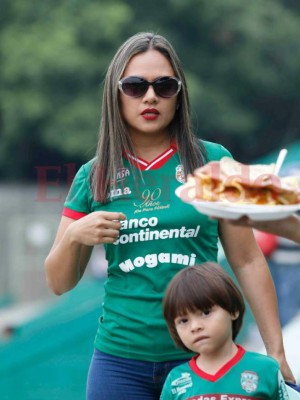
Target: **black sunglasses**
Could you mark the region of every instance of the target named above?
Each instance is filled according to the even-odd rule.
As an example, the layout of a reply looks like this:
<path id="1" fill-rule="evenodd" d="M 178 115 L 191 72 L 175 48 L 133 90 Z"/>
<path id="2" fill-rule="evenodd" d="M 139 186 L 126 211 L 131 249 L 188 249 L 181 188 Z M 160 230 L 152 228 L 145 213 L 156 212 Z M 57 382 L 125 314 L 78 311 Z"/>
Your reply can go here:
<path id="1" fill-rule="evenodd" d="M 122 93 L 128 96 L 137 98 L 145 95 L 147 92 L 150 85 L 153 87 L 155 93 L 159 96 L 165 98 L 170 98 L 177 95 L 181 89 L 182 82 L 178 78 L 174 77 L 164 76 L 166 77 L 160 77 L 151 82 L 148 81 L 140 77 L 131 76 L 121 79 L 118 83 L 118 87 Z"/>

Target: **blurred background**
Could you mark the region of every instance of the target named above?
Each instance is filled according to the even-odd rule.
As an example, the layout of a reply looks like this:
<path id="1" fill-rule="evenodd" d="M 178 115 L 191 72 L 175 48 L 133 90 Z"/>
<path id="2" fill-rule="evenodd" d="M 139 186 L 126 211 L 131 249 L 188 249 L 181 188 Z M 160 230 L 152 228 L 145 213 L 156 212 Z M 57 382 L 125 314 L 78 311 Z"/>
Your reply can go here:
<path id="1" fill-rule="evenodd" d="M 0 381 L 1 399 L 74 400 L 85 399 L 85 382 L 101 305 L 106 266 L 101 247 L 95 250 L 87 272 L 77 288 L 61 297 L 55 297 L 47 288 L 42 265 L 53 241 L 64 199 L 74 175 L 80 166 L 94 155 L 96 148 L 104 77 L 110 60 L 123 41 L 137 32 L 149 30 L 166 36 L 174 46 L 183 64 L 188 82 L 194 126 L 197 133 L 203 139 L 219 142 L 229 149 L 237 160 L 247 163 L 275 161 L 279 150 L 284 147 L 289 150 L 285 166 L 292 165 L 294 173 L 300 173 L 300 3 L 296 0 L 252 0 L 248 2 L 237 0 L 172 0 L 144 2 L 137 0 L 86 0 L 44 1 L 2 0 L 0 6 L 0 203 Z M 296 375 L 300 380 L 300 354 L 295 351 L 296 336 L 300 329 L 299 301 L 295 304 L 284 303 L 286 308 L 293 307 L 294 312 L 283 324 L 288 358 Z M 299 289 L 300 249 L 284 242 L 279 250 L 288 252 L 293 246 L 293 262 L 287 262 L 291 277 L 284 287 L 282 296 L 295 299 L 297 289 L 289 288 L 292 280 Z M 249 312 L 241 338 L 250 348 L 261 349 L 261 342 Z M 273 251 L 279 241 L 267 257 L 272 265 L 280 259 Z M 220 261 L 227 266 L 221 252 Z"/>

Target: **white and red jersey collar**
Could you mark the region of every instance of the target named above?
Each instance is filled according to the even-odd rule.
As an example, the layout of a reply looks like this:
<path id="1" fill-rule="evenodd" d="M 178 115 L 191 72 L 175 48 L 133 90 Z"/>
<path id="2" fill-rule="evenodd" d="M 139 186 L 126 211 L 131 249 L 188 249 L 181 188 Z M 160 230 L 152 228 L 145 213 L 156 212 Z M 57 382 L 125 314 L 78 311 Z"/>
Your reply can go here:
<path id="1" fill-rule="evenodd" d="M 141 158 L 133 156 L 133 155 L 128 153 L 124 153 L 124 155 L 128 160 L 129 162 L 139 169 L 144 171 L 149 170 L 158 169 L 164 165 L 177 151 L 177 146 L 175 140 L 172 140 L 169 149 L 166 150 L 161 154 L 151 161 L 149 162 Z"/>

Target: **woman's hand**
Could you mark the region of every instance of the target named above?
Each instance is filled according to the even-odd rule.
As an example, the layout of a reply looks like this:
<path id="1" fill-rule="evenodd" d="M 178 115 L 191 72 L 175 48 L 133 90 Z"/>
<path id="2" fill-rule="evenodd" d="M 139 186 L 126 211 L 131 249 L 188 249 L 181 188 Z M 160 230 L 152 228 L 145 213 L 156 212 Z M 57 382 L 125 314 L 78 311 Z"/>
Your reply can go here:
<path id="1" fill-rule="evenodd" d="M 118 238 L 121 225 L 121 221 L 126 219 L 126 216 L 122 213 L 114 212 L 98 211 L 87 215 L 84 217 L 70 224 L 68 228 L 69 232 L 69 237 L 72 241 L 88 246 L 93 246 L 98 244 L 109 243 L 113 243 Z"/>
<path id="2" fill-rule="evenodd" d="M 239 219 L 235 220 L 225 220 L 233 225 L 238 226 L 250 227 L 255 229 L 273 234 L 279 236 L 281 236 L 294 241 L 300 244 L 300 218 L 296 213 L 285 218 L 277 220 L 259 221 L 253 220 L 245 216 Z M 214 218 L 215 219 L 222 221 L 222 219 Z"/>
<path id="3" fill-rule="evenodd" d="M 253 220 L 248 217 L 245 216 L 236 220 L 227 220 L 234 225 L 239 226 L 243 226 L 255 228 L 255 229 L 271 233 L 278 232 L 283 230 L 286 223 L 288 223 L 289 219 L 287 218 L 281 220 L 277 220 L 259 221 Z"/>
<path id="4" fill-rule="evenodd" d="M 285 381 L 289 382 L 296 383 L 295 377 L 294 376 L 287 362 L 284 353 L 283 355 L 279 355 L 269 354 L 272 358 L 276 359 L 280 366 L 281 372 L 283 376 Z"/>
<path id="5" fill-rule="evenodd" d="M 94 245 L 106 243 L 112 243 L 117 239 L 121 226 L 121 221 L 127 218 L 123 213 L 101 211 L 89 214 L 76 221 L 70 218 L 63 216 L 60 223 L 54 243 L 45 261 L 45 267 L 48 286 L 54 293 L 59 295 L 75 287 L 81 278 L 85 270 L 91 254 Z"/>

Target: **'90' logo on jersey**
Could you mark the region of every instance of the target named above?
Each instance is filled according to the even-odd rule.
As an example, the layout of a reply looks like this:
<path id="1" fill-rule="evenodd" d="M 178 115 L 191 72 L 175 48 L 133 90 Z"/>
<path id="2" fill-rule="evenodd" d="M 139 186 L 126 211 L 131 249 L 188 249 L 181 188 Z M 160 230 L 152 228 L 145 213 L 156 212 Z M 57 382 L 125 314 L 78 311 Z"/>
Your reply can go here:
<path id="1" fill-rule="evenodd" d="M 162 192 L 160 188 L 153 189 L 155 190 L 146 189 L 143 191 L 141 196 L 142 200 L 140 203 L 134 203 L 134 206 L 137 207 L 152 207 L 159 206 L 160 204 L 159 198 L 161 197 L 161 192 Z"/>

